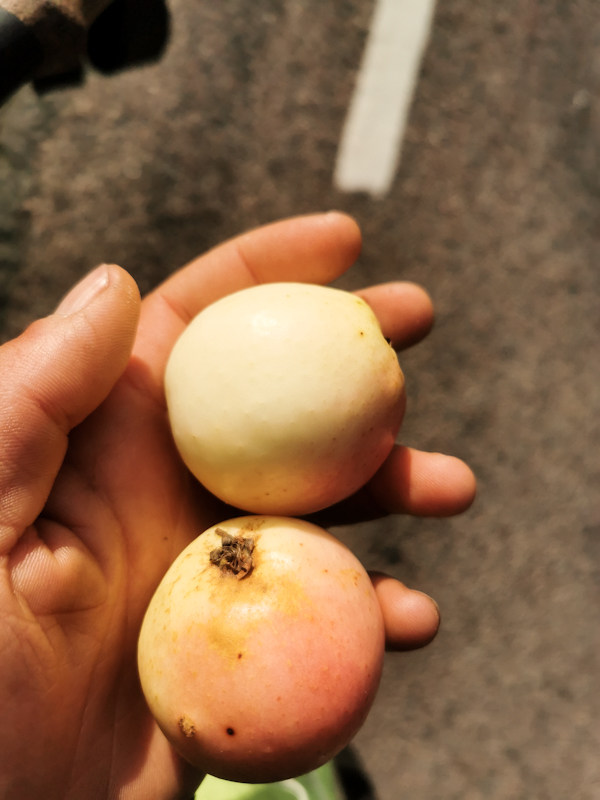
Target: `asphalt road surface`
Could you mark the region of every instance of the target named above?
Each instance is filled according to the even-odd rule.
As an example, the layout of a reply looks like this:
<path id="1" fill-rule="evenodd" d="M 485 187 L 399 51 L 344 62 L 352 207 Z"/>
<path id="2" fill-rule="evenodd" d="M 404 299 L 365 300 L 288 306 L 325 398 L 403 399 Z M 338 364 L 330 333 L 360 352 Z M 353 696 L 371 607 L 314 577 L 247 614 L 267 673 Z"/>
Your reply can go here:
<path id="1" fill-rule="evenodd" d="M 437 325 L 426 342 L 401 356 L 410 397 L 402 442 L 466 458 L 479 478 L 479 495 L 471 511 L 453 520 L 395 518 L 340 533 L 369 568 L 383 569 L 438 599 L 444 622 L 436 642 L 421 652 L 388 656 L 379 698 L 355 744 L 382 800 L 597 800 L 600 796 L 600 267 L 600 11 L 595 0 L 438 0 L 404 132 L 399 165 L 383 191 L 341 191 L 333 177 L 373 13 L 371 0 L 230 0 L 224 3 L 171 1 L 172 32 L 166 53 L 157 64 L 109 78 L 90 72 L 84 85 L 38 97 L 27 87 L 0 111 L 0 331 L 8 339 L 36 317 L 50 312 L 68 287 L 99 261 L 114 261 L 131 270 L 144 292 L 185 261 L 238 231 L 288 215 L 338 207 L 355 215 L 364 233 L 364 253 L 341 285 L 347 288 L 397 278 L 416 280 L 429 290 L 437 308 Z"/>

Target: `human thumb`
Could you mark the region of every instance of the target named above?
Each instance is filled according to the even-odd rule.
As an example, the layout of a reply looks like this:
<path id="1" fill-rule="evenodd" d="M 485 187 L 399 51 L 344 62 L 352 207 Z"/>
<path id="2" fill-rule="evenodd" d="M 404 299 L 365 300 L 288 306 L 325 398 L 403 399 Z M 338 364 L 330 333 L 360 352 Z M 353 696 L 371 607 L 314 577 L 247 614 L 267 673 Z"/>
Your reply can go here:
<path id="1" fill-rule="evenodd" d="M 139 291 L 132 277 L 119 267 L 103 265 L 92 271 L 63 299 L 55 313 L 30 325 L 22 335 L 0 347 L 0 557 L 10 550 L 22 532 L 42 511 L 66 452 L 70 430 L 86 418 L 106 397 L 125 369 L 131 353 L 138 323 L 140 307 Z"/>

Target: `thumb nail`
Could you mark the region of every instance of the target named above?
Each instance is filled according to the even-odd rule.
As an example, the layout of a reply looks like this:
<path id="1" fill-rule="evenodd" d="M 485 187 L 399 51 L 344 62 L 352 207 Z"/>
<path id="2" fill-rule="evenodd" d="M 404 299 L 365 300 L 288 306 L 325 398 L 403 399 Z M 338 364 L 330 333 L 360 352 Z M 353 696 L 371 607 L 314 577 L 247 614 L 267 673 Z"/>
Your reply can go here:
<path id="1" fill-rule="evenodd" d="M 64 316 L 69 316 L 82 310 L 87 306 L 102 292 L 109 286 L 110 280 L 108 268 L 106 265 L 101 265 L 89 273 L 80 281 L 75 286 L 63 299 L 54 313 Z"/>

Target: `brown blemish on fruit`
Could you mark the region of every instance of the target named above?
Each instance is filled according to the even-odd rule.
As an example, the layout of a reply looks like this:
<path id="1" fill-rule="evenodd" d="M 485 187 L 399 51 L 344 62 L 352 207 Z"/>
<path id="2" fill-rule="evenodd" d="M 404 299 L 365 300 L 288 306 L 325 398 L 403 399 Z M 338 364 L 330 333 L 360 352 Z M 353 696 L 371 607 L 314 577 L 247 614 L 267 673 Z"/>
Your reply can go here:
<path id="1" fill-rule="evenodd" d="M 236 735 L 235 734 L 235 732 L 233 728 L 230 727 L 226 729 L 227 734 L 230 736 Z"/>
<path id="2" fill-rule="evenodd" d="M 188 738 L 194 737 L 195 733 L 195 728 L 193 722 L 184 714 L 178 721 L 179 727 L 182 733 Z"/>
<path id="3" fill-rule="evenodd" d="M 240 533 L 246 532 L 250 533 L 257 532 L 261 529 L 268 520 L 264 517 L 251 517 L 246 519 Z"/>
<path id="4" fill-rule="evenodd" d="M 362 576 L 360 572 L 355 569 L 350 568 L 348 569 L 344 569 L 339 571 L 338 575 L 341 580 L 344 584 L 351 582 L 355 586 L 357 586 Z"/>

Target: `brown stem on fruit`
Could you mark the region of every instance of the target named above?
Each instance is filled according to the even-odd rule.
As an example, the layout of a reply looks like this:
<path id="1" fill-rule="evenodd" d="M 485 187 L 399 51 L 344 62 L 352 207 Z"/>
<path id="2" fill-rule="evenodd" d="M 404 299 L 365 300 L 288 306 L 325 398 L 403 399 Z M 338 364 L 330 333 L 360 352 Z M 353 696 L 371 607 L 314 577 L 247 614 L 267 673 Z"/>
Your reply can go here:
<path id="1" fill-rule="evenodd" d="M 252 554 L 254 549 L 254 541 L 252 537 L 245 538 L 241 536 L 234 537 L 221 528 L 216 528 L 215 532 L 222 538 L 222 545 L 210 552 L 209 557 L 212 564 L 218 567 L 223 574 L 232 575 L 239 580 L 249 574 L 253 566 Z"/>
<path id="2" fill-rule="evenodd" d="M 184 714 L 178 721 L 179 726 L 182 733 L 188 738 L 194 737 L 195 733 L 195 727 L 192 721 Z"/>

